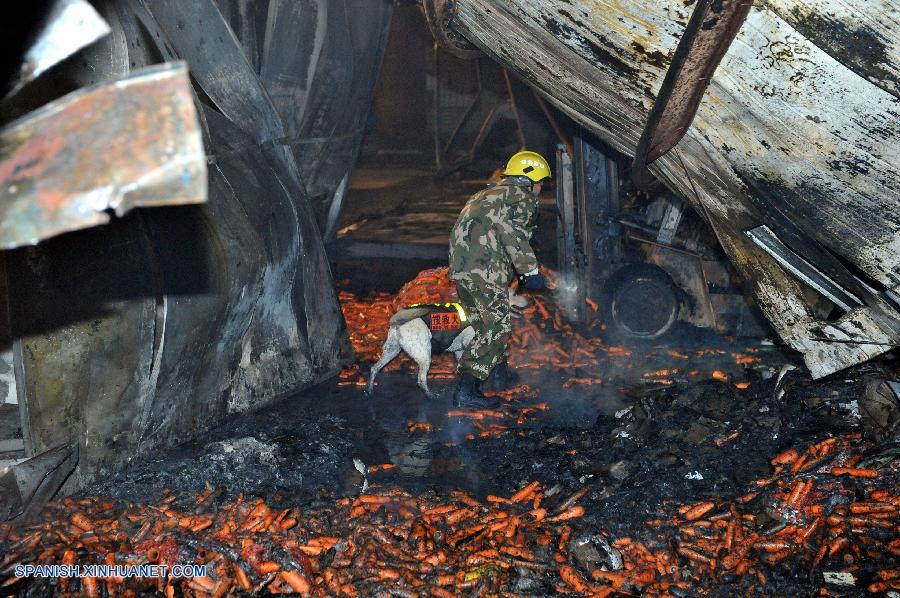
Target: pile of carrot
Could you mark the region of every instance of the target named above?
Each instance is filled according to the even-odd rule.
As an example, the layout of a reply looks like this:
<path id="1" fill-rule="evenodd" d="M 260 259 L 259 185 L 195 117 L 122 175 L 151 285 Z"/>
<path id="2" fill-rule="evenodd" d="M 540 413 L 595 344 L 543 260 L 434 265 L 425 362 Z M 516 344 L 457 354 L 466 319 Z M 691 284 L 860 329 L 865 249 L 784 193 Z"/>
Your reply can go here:
<path id="1" fill-rule="evenodd" d="M 819 441 L 805 450 L 790 449 L 772 459 L 774 475 L 751 484 L 750 493 L 728 502 L 718 497 L 664 508 L 657 518 L 635 523 L 629 538 L 603 534 L 604 519 L 595 520 L 581 503 L 589 488 L 569 494 L 530 481 L 509 497 L 490 495 L 479 501 L 463 491 L 415 496 L 399 488 L 373 487 L 368 493 L 336 500 L 332 505 L 313 509 L 274 508 L 258 497 L 217 504 L 210 488 L 190 500 L 173 497 L 142 506 L 97 498 L 65 499 L 50 504 L 36 524 L 18 533 L 0 524 L 0 586 L 11 592 L 22 591 L 29 582 L 11 576 L 15 564 L 170 564 L 192 562 L 207 565 L 206 576 L 181 579 L 70 579 L 57 581 L 54 593 L 93 596 L 155 591 L 166 595 L 223 596 L 244 592 L 292 593 L 321 596 L 451 596 L 513 593 L 512 584 L 524 570 L 551 592 L 602 597 L 621 593 L 663 595 L 677 591 L 695 596 L 727 582 L 746 595 L 769 584 L 772 567 L 784 560 L 789 570 L 814 573 L 825 569 L 849 574 L 872 593 L 900 588 L 899 467 L 895 461 L 864 467 L 860 460 L 867 445 L 851 435 Z M 622 553 L 622 565 L 617 571 L 576 559 L 573 538 L 600 534 Z"/>
<path id="2" fill-rule="evenodd" d="M 659 575 L 644 574 L 642 589 L 647 592 L 666 592 L 677 585 L 673 565 L 690 566 L 695 584 L 702 586 L 727 576 L 756 578 L 760 585 L 767 584 L 765 569 L 789 558 L 793 569 L 813 572 L 824 569 L 850 574 L 872 593 L 900 588 L 900 484 L 900 464 L 887 464 L 882 470 L 857 467 L 866 447 L 855 434 L 840 438 L 830 437 L 801 451 L 791 448 L 772 459 L 774 475 L 754 483 L 749 493 L 731 502 L 707 500 L 681 506 L 668 518 L 646 522 L 666 531 L 663 535 L 644 534 L 646 546 L 629 538 L 619 539 L 616 545 L 625 550 L 626 560 L 636 554 L 645 555 L 633 562 L 636 568 L 645 567 L 648 562 L 654 565 Z"/>
<path id="3" fill-rule="evenodd" d="M 337 500 L 331 507 L 303 511 L 295 508 L 274 509 L 261 499 L 243 499 L 220 505 L 212 505 L 210 488 L 178 508 L 175 495 L 151 505 L 139 506 L 97 498 L 67 499 L 50 504 L 38 523 L 19 534 L 0 526 L 0 585 L 10 591 L 23 590 L 28 582 L 11 575 L 15 564 L 206 564 L 206 575 L 188 578 L 130 578 L 68 579 L 58 582 L 55 593 L 74 595 L 128 595 L 150 591 L 171 595 L 218 596 L 261 592 L 324 596 L 370 596 L 381 592 L 404 596 L 453 596 L 480 586 L 498 590 L 516 567 L 530 569 L 540 576 L 558 574 L 567 561 L 568 524 L 584 515 L 584 508 L 576 503 L 579 495 L 545 505 L 543 488 L 535 481 L 508 497 L 489 496 L 484 503 L 459 490 L 442 499 L 432 494 L 416 497 L 396 488 L 377 488 L 359 496 Z"/>
<path id="4" fill-rule="evenodd" d="M 571 371 L 575 368 L 596 368 L 599 364 L 596 351 L 606 349 L 599 338 L 588 339 L 575 330 L 549 296 L 529 295 L 530 304 L 522 312 L 522 317 L 515 319 L 513 333 L 510 341 L 511 365 L 518 368 L 540 368 L 553 367 L 560 371 Z M 348 291 L 342 291 L 339 295 L 343 314 L 349 330 L 351 342 L 359 362 L 371 363 L 378 359 L 388 330 L 390 317 L 399 309 L 419 303 L 441 303 L 458 301 L 455 285 L 449 278 L 448 267 L 422 271 L 395 295 L 377 293 L 367 298 L 360 298 Z M 455 362 L 449 354 L 436 355 L 429 372 L 430 378 L 447 379 L 454 377 Z M 358 363 L 343 369 L 339 385 L 365 387 L 364 373 Z M 570 376 L 567 387 L 579 384 L 590 385 L 603 383 L 599 376 Z M 389 371 L 411 366 L 411 360 L 403 355 L 387 367 Z M 612 356 L 626 357 L 631 354 L 625 349 L 617 350 L 609 351 Z M 552 282 L 553 274 L 546 270 L 545 274 Z"/>
<path id="5" fill-rule="evenodd" d="M 554 302 L 552 294 L 528 294 L 530 303 L 513 322 L 513 330 L 510 340 L 510 363 L 514 368 L 554 369 L 565 378 L 564 387 L 601 385 L 605 382 L 599 374 L 601 362 L 598 356 L 604 353 L 606 359 L 617 360 L 623 368 L 633 367 L 630 350 L 626 347 L 605 344 L 601 336 L 586 337 L 563 317 L 563 310 Z M 441 303 L 458 301 L 455 284 L 449 277 L 448 267 L 421 271 L 395 295 L 377 293 L 364 299 L 346 291 L 340 292 L 340 300 L 358 362 L 344 369 L 339 385 L 365 387 L 363 366 L 377 360 L 388 330 L 390 317 L 399 309 L 418 303 Z M 428 376 L 438 379 L 454 378 L 455 361 L 448 353 L 435 356 Z M 642 376 L 649 382 L 664 385 L 674 385 L 674 377 L 682 371 L 678 367 L 646 373 Z M 756 349 L 748 348 L 742 353 L 731 353 L 736 365 L 748 366 L 761 362 L 761 357 L 752 354 Z M 694 355 L 699 358 L 709 357 L 715 359 L 726 354 L 724 349 L 710 348 L 697 350 Z M 404 354 L 386 368 L 390 371 L 413 365 Z M 714 370 L 709 375 L 713 379 L 729 383 L 729 376 L 721 370 Z M 667 351 L 675 359 L 690 359 L 689 355 L 675 351 Z M 541 272 L 549 279 L 551 288 L 555 285 L 553 272 L 545 269 Z M 750 386 L 747 381 L 735 381 L 735 386 L 742 390 Z M 589 301 L 588 306 L 594 314 L 600 309 L 596 303 Z M 702 372 L 694 370 L 689 375 L 696 376 Z"/>
<path id="6" fill-rule="evenodd" d="M 444 267 L 421 271 L 415 278 L 404 285 L 396 295 L 393 306 L 395 311 L 414 304 L 441 303 L 450 303 L 459 301 L 455 283 L 450 278 L 449 268 Z"/>

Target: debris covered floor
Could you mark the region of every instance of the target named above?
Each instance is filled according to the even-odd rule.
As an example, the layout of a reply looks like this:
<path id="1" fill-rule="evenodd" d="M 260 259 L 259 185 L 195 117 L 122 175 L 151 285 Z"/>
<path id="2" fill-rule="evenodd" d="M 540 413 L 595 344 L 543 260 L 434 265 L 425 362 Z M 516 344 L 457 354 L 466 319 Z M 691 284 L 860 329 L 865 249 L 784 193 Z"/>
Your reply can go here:
<path id="1" fill-rule="evenodd" d="M 188 445 L 133 467 L 129 474 L 51 504 L 38 524 L 23 530 L 0 529 L 0 581 L 8 591 L 39 594 L 52 590 L 94 595 L 149 591 L 217 596 L 253 592 L 372 596 L 577 595 L 861 595 L 900 589 L 899 450 L 861 417 L 875 368 L 869 365 L 814 384 L 790 368 L 791 359 L 770 345 L 719 338 L 655 345 L 607 345 L 599 326 L 578 332 L 563 320 L 550 295 L 537 298 L 516 322 L 512 358 L 523 384 L 500 394 L 502 405 L 493 411 L 451 407 L 452 358 L 436 358 L 429 377 L 442 398 L 430 401 L 417 389 L 409 359 L 400 358 L 382 373 L 372 397 L 363 396 L 363 374 L 379 352 L 391 313 L 400 305 L 452 296 L 442 271 L 431 271 L 404 287 L 399 294 L 342 292 L 341 300 L 360 364 L 348 366 L 338 379 L 222 427 Z M 207 576 L 187 579 L 16 580 L 11 571 L 18 563 L 149 563 L 207 563 Z"/>

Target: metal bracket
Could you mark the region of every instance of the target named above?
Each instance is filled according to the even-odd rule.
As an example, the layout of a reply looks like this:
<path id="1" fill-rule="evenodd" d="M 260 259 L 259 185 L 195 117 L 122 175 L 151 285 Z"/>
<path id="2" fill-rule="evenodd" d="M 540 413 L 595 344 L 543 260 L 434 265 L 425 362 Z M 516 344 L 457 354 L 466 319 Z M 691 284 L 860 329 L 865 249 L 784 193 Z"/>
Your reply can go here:
<path id="1" fill-rule="evenodd" d="M 774 232 L 766 226 L 762 225 L 746 232 L 747 236 L 756 244 L 786 269 L 802 281 L 830 300 L 842 309 L 847 311 L 864 304 L 860 299 L 834 281 L 802 257 L 794 252 L 776 236 Z"/>

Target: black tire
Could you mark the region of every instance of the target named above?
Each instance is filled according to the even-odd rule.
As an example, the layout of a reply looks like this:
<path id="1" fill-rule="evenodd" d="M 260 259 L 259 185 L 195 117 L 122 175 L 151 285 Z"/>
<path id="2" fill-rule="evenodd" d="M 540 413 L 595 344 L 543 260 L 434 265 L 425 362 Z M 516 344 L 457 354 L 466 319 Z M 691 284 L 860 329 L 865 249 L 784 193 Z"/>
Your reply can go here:
<path id="1" fill-rule="evenodd" d="M 655 265 L 643 263 L 626 265 L 612 275 L 605 285 L 603 307 L 608 336 L 612 339 L 655 340 L 661 338 L 669 332 L 677 321 L 681 302 L 681 292 L 666 272 Z"/>

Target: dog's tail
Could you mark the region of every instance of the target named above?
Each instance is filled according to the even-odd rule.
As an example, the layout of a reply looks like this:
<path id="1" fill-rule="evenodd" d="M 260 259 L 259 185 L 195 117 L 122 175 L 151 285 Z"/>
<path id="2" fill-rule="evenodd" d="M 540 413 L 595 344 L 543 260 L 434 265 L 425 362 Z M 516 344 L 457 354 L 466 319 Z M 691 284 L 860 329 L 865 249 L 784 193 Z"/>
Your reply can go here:
<path id="1" fill-rule="evenodd" d="M 367 394 L 372 395 L 374 382 L 377 375 L 382 369 L 400 353 L 400 334 L 397 326 L 392 324 L 389 329 L 388 335 L 382 348 L 382 352 L 378 361 L 372 367 L 367 382 Z"/>

